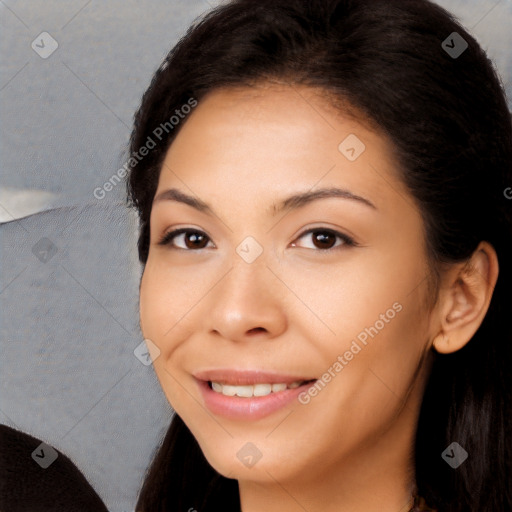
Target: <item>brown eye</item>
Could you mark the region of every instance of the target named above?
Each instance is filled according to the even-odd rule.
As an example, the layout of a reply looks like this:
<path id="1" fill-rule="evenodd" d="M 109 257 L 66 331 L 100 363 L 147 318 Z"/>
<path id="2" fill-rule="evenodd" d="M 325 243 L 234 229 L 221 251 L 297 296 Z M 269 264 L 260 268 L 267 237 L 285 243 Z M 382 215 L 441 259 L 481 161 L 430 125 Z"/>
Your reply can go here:
<path id="1" fill-rule="evenodd" d="M 185 245 L 189 248 L 195 249 L 200 248 L 204 248 L 206 244 L 205 245 L 205 241 L 207 241 L 207 237 L 203 234 L 196 232 L 188 232 L 184 234 Z"/>
<path id="2" fill-rule="evenodd" d="M 307 231 L 300 236 L 299 239 L 311 240 L 312 246 L 305 248 L 319 249 L 326 251 L 341 248 L 344 246 L 353 246 L 357 244 L 349 237 L 342 233 L 328 229 L 320 229 L 316 228 Z M 295 243 L 291 245 L 298 245 Z"/>
<path id="3" fill-rule="evenodd" d="M 196 250 L 205 248 L 210 238 L 203 232 L 186 228 L 181 228 L 167 233 L 158 243 L 158 245 L 168 245 L 172 247 L 187 250 Z"/>
<path id="4" fill-rule="evenodd" d="M 312 239 L 314 244 L 317 244 L 317 247 L 321 249 L 329 249 L 333 247 L 336 243 L 336 237 L 334 234 L 327 232 L 312 232 Z"/>

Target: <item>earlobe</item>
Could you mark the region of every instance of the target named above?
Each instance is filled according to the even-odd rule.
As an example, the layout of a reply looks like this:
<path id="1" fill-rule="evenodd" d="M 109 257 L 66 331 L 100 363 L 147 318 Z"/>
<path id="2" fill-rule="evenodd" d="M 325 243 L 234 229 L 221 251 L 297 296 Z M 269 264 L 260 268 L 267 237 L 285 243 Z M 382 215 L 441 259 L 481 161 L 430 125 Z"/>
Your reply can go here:
<path id="1" fill-rule="evenodd" d="M 439 353 L 449 353 L 453 351 L 451 350 L 450 349 L 449 340 L 448 336 L 444 333 L 439 333 L 434 339 L 432 345 L 435 351 Z"/>
<path id="2" fill-rule="evenodd" d="M 432 343 L 433 349 L 440 353 L 451 353 L 460 349 L 468 343 L 477 331 L 483 321 L 488 310 L 498 275 L 498 261 L 494 248 L 486 242 L 481 242 L 467 263 L 455 267 L 447 273 L 443 287 L 445 291 L 442 298 L 442 304 L 439 310 L 441 314 L 440 323 L 440 331 L 435 337 Z"/>

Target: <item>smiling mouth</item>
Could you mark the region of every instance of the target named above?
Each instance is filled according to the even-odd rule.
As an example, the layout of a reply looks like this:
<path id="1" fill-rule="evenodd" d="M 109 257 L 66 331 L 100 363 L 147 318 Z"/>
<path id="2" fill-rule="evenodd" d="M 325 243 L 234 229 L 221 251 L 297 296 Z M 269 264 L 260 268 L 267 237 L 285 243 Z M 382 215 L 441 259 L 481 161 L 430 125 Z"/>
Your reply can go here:
<path id="1" fill-rule="evenodd" d="M 219 368 L 197 371 L 194 375 L 205 405 L 211 413 L 235 421 L 257 421 L 273 414 L 295 401 L 299 395 L 309 388 L 318 379 L 298 373 L 294 374 L 254 369 L 249 370 Z"/>
<path id="2" fill-rule="evenodd" d="M 309 380 L 301 380 L 288 383 L 259 383 L 252 385 L 235 385 L 213 381 L 208 381 L 208 386 L 215 392 L 230 397 L 234 397 L 235 396 L 245 398 L 262 397 L 282 392 L 288 389 L 295 389 L 299 387 L 313 383 L 317 379 L 311 379 Z"/>

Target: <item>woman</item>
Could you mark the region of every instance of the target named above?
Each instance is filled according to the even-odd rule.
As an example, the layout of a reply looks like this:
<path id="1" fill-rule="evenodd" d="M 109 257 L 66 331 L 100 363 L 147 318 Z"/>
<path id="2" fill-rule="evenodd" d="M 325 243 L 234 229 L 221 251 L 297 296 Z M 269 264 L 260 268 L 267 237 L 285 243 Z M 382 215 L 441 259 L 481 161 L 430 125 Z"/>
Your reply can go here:
<path id="1" fill-rule="evenodd" d="M 426 0 L 235 0 L 213 10 L 184 35 L 156 73 L 136 115 L 130 146 L 129 200 L 140 212 L 139 258 L 144 267 L 140 290 L 140 322 L 163 390 L 176 413 L 142 486 L 136 510 L 351 511 L 504 511 L 512 509 L 510 423 L 511 392 L 512 234 L 511 204 L 504 192 L 512 183 L 512 127 L 504 91 L 484 51 L 447 11 Z"/>

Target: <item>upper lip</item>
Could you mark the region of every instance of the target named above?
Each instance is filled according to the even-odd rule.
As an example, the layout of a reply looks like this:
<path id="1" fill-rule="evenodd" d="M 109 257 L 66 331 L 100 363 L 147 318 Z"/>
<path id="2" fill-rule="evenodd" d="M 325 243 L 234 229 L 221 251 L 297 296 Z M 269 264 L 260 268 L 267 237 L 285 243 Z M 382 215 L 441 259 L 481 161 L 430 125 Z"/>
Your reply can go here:
<path id="1" fill-rule="evenodd" d="M 267 383 L 271 384 L 284 383 L 288 384 L 299 381 L 304 381 L 315 380 L 312 378 L 299 375 L 281 374 L 269 371 L 253 370 L 216 369 L 215 369 L 195 372 L 193 375 L 196 379 L 204 381 L 210 381 L 234 385 L 253 385 L 261 383 Z"/>

